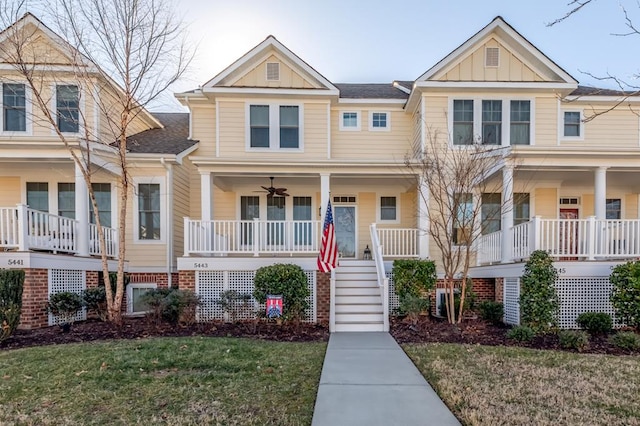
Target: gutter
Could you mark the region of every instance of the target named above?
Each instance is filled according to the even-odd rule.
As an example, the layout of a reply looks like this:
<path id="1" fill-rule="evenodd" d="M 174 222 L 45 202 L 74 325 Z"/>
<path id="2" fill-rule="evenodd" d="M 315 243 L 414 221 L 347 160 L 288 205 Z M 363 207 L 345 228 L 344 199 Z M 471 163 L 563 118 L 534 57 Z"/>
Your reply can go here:
<path id="1" fill-rule="evenodd" d="M 164 157 L 160 158 L 160 163 L 163 165 L 167 172 L 166 178 L 167 184 L 167 230 L 173 230 L 173 221 L 174 217 L 173 206 L 173 182 L 174 178 L 173 169 L 173 164 L 167 163 Z M 174 236 L 172 231 L 168 231 L 169 234 L 167 240 L 167 280 L 169 289 L 173 286 L 172 279 L 172 275 L 173 267 L 172 269 L 173 251 L 173 242 Z"/>

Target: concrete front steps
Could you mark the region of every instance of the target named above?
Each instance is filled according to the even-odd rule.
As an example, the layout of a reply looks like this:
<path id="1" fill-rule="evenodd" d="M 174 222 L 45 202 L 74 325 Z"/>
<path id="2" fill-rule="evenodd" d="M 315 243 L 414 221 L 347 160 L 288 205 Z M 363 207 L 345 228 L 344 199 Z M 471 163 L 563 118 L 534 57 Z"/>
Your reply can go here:
<path id="1" fill-rule="evenodd" d="M 382 300 L 377 280 L 377 273 L 374 261 L 346 261 L 342 260 L 335 273 L 335 332 L 375 332 L 384 331 L 384 324 Z"/>

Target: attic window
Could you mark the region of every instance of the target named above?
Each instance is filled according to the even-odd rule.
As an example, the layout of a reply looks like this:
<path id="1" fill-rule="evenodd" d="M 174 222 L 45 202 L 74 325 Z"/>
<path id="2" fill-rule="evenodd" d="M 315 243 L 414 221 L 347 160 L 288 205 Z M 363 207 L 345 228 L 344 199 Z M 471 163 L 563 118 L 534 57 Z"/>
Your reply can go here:
<path id="1" fill-rule="evenodd" d="M 498 47 L 487 47 L 485 51 L 485 66 L 488 67 L 498 67 L 499 65 L 499 53 L 500 51 Z"/>
<path id="2" fill-rule="evenodd" d="M 269 81 L 279 81 L 280 77 L 280 73 L 279 72 L 280 70 L 279 63 L 275 62 L 276 63 L 267 63 L 266 66 L 266 80 Z"/>

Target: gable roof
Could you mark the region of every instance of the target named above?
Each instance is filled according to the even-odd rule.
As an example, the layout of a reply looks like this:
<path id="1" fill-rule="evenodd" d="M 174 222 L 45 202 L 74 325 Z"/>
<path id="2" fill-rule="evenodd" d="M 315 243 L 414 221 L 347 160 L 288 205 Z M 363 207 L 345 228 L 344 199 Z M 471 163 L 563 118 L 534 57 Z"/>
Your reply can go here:
<path id="1" fill-rule="evenodd" d="M 544 54 L 535 46 L 519 33 L 500 16 L 496 16 L 490 23 L 475 34 L 453 51 L 415 80 L 419 82 L 431 80 L 450 65 L 463 57 L 472 50 L 486 37 L 492 33 L 497 33 L 503 38 L 509 41 L 513 41 L 515 46 L 520 47 L 519 53 L 538 68 L 545 68 L 557 76 L 564 83 L 576 85 L 578 82 L 572 76 Z"/>
<path id="2" fill-rule="evenodd" d="M 227 79 L 242 72 L 247 67 L 257 61 L 269 51 L 275 51 L 285 58 L 296 68 L 304 74 L 319 83 L 319 85 L 333 94 L 337 94 L 337 88 L 326 78 L 280 42 L 274 36 L 269 35 L 265 40 L 257 45 L 213 78 L 204 84 L 201 88 L 205 91 L 221 85 Z"/>
<path id="3" fill-rule="evenodd" d="M 163 126 L 138 133 L 127 138 L 127 147 L 129 152 L 141 154 L 164 154 L 177 155 L 194 146 L 199 141 L 189 139 L 189 113 L 155 113 L 154 115 Z"/>

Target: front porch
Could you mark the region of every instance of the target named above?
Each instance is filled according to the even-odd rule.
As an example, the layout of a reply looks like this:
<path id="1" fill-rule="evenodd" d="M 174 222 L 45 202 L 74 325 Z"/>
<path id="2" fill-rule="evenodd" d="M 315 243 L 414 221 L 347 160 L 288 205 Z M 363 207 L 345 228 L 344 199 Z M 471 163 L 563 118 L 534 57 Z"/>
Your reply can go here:
<path id="1" fill-rule="evenodd" d="M 99 242 L 99 230 L 97 225 L 82 221 L 52 214 L 30 208 L 20 203 L 15 207 L 0 207 L 0 250 L 25 252 L 32 251 L 43 251 L 55 254 L 71 254 L 81 256 L 99 256 L 101 252 Z M 116 229 L 103 226 L 106 248 L 106 253 L 109 258 L 118 258 L 118 235 Z"/>

